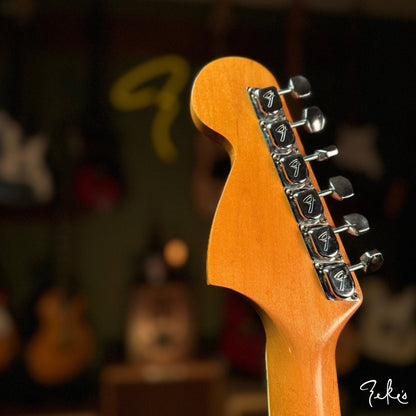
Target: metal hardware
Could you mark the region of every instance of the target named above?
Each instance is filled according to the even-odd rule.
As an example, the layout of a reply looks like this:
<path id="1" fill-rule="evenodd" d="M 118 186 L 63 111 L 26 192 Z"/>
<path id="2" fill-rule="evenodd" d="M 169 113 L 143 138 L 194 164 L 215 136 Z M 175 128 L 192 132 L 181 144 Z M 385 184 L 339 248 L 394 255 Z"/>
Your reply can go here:
<path id="1" fill-rule="evenodd" d="M 353 272 L 361 269 L 365 272 L 371 273 L 376 271 L 381 268 L 382 264 L 383 264 L 384 260 L 382 253 L 377 250 L 372 250 L 364 253 L 360 258 L 360 262 L 356 264 L 349 267 L 349 271 Z"/>
<path id="2" fill-rule="evenodd" d="M 290 123 L 292 128 L 295 128 L 300 126 L 304 126 L 305 130 L 310 133 L 320 132 L 325 126 L 325 118 L 321 110 L 317 106 L 314 106 L 303 109 L 302 114 L 302 119 L 296 122 Z"/>
<path id="3" fill-rule="evenodd" d="M 330 146 L 320 149 L 315 150 L 312 154 L 305 156 L 304 159 L 307 162 L 313 161 L 315 160 L 320 162 L 328 159 L 335 156 L 339 154 L 338 148 L 334 145 L 330 145 Z"/>
<path id="4" fill-rule="evenodd" d="M 308 231 L 313 248 L 314 252 L 321 257 L 333 258 L 338 254 L 339 250 L 339 245 L 333 230 L 328 224 L 324 226 L 318 227 L 313 228 Z"/>
<path id="5" fill-rule="evenodd" d="M 292 194 L 297 207 L 298 211 L 303 218 L 309 220 L 316 219 L 320 217 L 323 213 L 323 206 L 321 202 L 318 194 L 315 189 L 305 189 Z"/>
<path id="6" fill-rule="evenodd" d="M 354 213 L 343 216 L 344 225 L 334 228 L 333 230 L 334 234 L 346 231 L 350 234 L 355 236 L 359 236 L 364 234 L 369 231 L 370 227 L 367 219 L 360 214 Z"/>
<path id="7" fill-rule="evenodd" d="M 282 89 L 278 91 L 279 95 L 290 94 L 295 98 L 304 98 L 310 96 L 311 92 L 311 86 L 309 82 L 305 77 L 301 75 L 297 75 L 289 79 L 288 85 L 286 89 Z"/>
<path id="8" fill-rule="evenodd" d="M 331 290 L 336 297 L 343 298 L 348 298 L 352 296 L 355 292 L 355 285 L 349 269 L 344 263 L 340 265 L 329 265 L 323 268 L 323 273 L 329 284 Z"/>
<path id="9" fill-rule="evenodd" d="M 274 117 L 285 118 L 284 115 L 282 102 L 280 96 L 290 93 L 294 98 L 303 98 L 308 97 L 311 93 L 311 87 L 309 82 L 304 76 L 299 75 L 290 78 L 288 84 L 287 88 L 279 90 L 274 86 L 271 86 L 263 88 L 255 88 L 249 87 L 248 90 L 252 96 L 252 100 L 256 103 L 258 115 L 262 114 L 263 117 Z"/>
<path id="10" fill-rule="evenodd" d="M 282 103 L 277 88 L 274 86 L 264 88 L 251 90 L 254 92 L 254 97 L 257 101 L 258 106 L 260 111 L 265 115 L 272 115 L 277 113 L 282 110 Z"/>
<path id="11" fill-rule="evenodd" d="M 274 145 L 278 148 L 283 149 L 287 149 L 291 147 L 295 142 L 295 136 L 289 122 L 286 120 L 281 120 L 275 121 L 264 125 L 271 138 Z"/>
<path id="12" fill-rule="evenodd" d="M 295 184 L 299 184 L 305 182 L 309 175 L 308 169 L 301 154 L 299 153 L 295 153 L 288 156 L 286 156 L 280 159 L 280 166 L 281 166 L 285 177 L 288 182 Z"/>
<path id="13" fill-rule="evenodd" d="M 293 129 L 302 126 L 310 133 L 321 131 L 325 124 L 325 119 L 319 107 L 311 107 L 303 110 L 301 120 L 290 123 L 287 118 L 282 105 L 281 95 L 291 93 L 296 99 L 310 95 L 310 83 L 302 76 L 290 78 L 288 88 L 279 90 L 275 87 L 259 88 L 247 87 L 249 95 L 268 149 L 273 160 L 289 202 L 316 270 L 325 295 L 330 300 L 349 300 L 353 301 L 358 299 L 354 280 L 351 273 L 357 270 L 374 271 L 381 267 L 383 260 L 382 254 L 376 250 L 364 253 L 360 258 L 360 262 L 351 266 L 345 264 L 336 234 L 345 230 L 354 235 L 361 235 L 369 230 L 368 221 L 360 214 L 350 214 L 343 217 L 344 225 L 333 228 L 329 224 L 324 212 L 321 198 L 330 195 L 339 201 L 353 196 L 353 189 L 349 180 L 341 176 L 329 178 L 329 188 L 318 192 L 314 189 L 306 162 L 326 160 L 338 154 L 338 149 L 334 145 L 315 150 L 311 155 L 303 156 L 297 146 Z"/>
<path id="14" fill-rule="evenodd" d="M 337 176 L 329 178 L 329 187 L 327 190 L 323 190 L 318 193 L 320 197 L 324 197 L 330 195 L 335 199 L 341 201 L 348 198 L 352 197 L 354 194 L 352 185 L 350 181 L 346 178 L 342 176 Z"/>

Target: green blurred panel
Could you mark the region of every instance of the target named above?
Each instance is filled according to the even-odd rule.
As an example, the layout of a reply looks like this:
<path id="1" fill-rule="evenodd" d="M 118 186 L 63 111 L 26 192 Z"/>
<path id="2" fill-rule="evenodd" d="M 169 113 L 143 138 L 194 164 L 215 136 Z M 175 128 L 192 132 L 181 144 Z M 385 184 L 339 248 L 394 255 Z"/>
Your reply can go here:
<path id="1" fill-rule="evenodd" d="M 48 276 L 42 276 L 41 273 L 37 273 L 43 263 L 51 261 L 50 245 L 51 239 L 51 231 L 47 221 L 43 220 L 14 220 L 6 222 L 4 217 L 0 224 L 0 233 L 2 237 L 0 240 L 0 264 L 4 273 L 4 280 L 9 290 L 11 305 L 20 315 L 41 285 Z"/>

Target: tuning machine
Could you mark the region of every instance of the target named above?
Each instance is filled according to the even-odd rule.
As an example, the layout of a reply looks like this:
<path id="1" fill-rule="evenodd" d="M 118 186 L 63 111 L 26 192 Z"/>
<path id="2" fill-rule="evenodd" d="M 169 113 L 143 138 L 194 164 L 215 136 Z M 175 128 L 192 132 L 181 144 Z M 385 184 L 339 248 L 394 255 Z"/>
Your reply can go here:
<path id="1" fill-rule="evenodd" d="M 331 145 L 324 148 L 315 150 L 312 154 L 305 156 L 304 159 L 306 162 L 315 161 L 323 161 L 327 160 L 332 157 L 336 156 L 339 152 L 337 147 L 335 145 Z"/>
<path id="2" fill-rule="evenodd" d="M 351 273 L 357 270 L 362 269 L 366 272 L 370 273 L 378 270 L 383 265 L 383 255 L 377 250 L 372 250 L 364 253 L 360 258 L 360 262 L 351 266 L 341 263 L 315 264 L 320 275 L 323 276 L 327 283 L 328 292 L 327 292 L 330 298 L 334 297 L 339 299 L 352 298 L 356 297 L 355 285 Z"/>
<path id="3" fill-rule="evenodd" d="M 333 229 L 333 231 L 335 234 L 346 231 L 350 234 L 356 236 L 360 236 L 364 234 L 369 231 L 370 227 L 367 219 L 363 215 L 355 213 L 354 213 L 343 216 L 344 224 Z"/>
<path id="4" fill-rule="evenodd" d="M 351 298 L 357 298 L 356 294 L 354 281 L 351 275 L 352 272 L 362 269 L 366 272 L 371 273 L 377 271 L 382 265 L 384 260 L 382 254 L 377 250 L 372 250 L 364 253 L 360 258 L 360 262 L 352 266 L 348 266 L 345 264 L 329 264 L 318 267 L 318 269 L 325 278 L 328 284 L 329 290 L 329 295 L 340 299 Z"/>
<path id="5" fill-rule="evenodd" d="M 329 290 L 327 291 L 330 298 L 336 298 L 343 299 L 353 297 L 355 294 L 355 285 L 349 269 L 347 265 L 343 264 L 336 263 L 334 264 L 330 264 L 317 268 L 324 277 L 328 285 L 327 286 Z"/>
<path id="6" fill-rule="evenodd" d="M 291 94 L 295 98 L 305 98 L 311 95 L 311 86 L 307 78 L 301 75 L 297 75 L 289 79 L 288 85 L 286 89 L 282 89 L 278 91 L 279 95 Z"/>
<path id="7" fill-rule="evenodd" d="M 309 81 L 304 77 L 300 75 L 290 78 L 286 88 L 279 90 L 274 86 L 266 87 L 265 88 L 251 89 L 252 92 L 260 110 L 263 115 L 277 115 L 283 108 L 280 96 L 290 94 L 295 98 L 303 98 L 308 97 L 311 93 L 311 87 Z"/>
<path id="8" fill-rule="evenodd" d="M 281 119 L 269 121 L 261 121 L 260 123 L 261 127 L 267 131 L 275 147 L 279 149 L 288 149 L 292 147 L 296 141 L 294 133 L 292 129 L 300 126 L 304 126 L 305 130 L 310 133 L 314 133 L 322 130 L 325 124 L 325 119 L 321 111 L 318 107 L 313 106 L 304 109 L 302 113 L 302 119 L 295 122 L 290 122 L 287 120 Z M 325 151 L 327 158 L 333 156 L 334 150 L 328 150 L 322 149 L 320 154 L 315 157 L 311 155 L 308 157 L 317 159 L 324 160 L 325 155 Z"/>
<path id="9" fill-rule="evenodd" d="M 384 260 L 382 253 L 375 249 L 366 252 L 360 256 L 360 262 L 356 264 L 350 266 L 349 269 L 352 272 L 362 269 L 365 272 L 371 273 L 376 271 L 380 269 L 383 264 Z"/>
<path id="10" fill-rule="evenodd" d="M 352 273 L 356 270 L 374 271 L 380 267 L 383 261 L 381 253 L 375 250 L 364 253 L 360 258 L 360 262 L 350 266 L 345 263 L 337 234 L 345 231 L 355 236 L 359 236 L 370 230 L 366 217 L 356 213 L 343 216 L 343 224 L 333 227 L 326 217 L 322 198 L 328 196 L 340 201 L 354 196 L 352 184 L 347 178 L 340 176 L 330 177 L 327 189 L 321 190 L 314 189 L 314 182 L 311 178 L 308 163 L 314 161 L 324 161 L 338 154 L 337 146 L 321 147 L 305 157 L 297 145 L 294 129 L 303 126 L 308 133 L 320 132 L 325 126 L 326 120 L 321 110 L 315 106 L 303 108 L 299 121 L 290 121 L 284 110 L 282 96 L 289 94 L 297 99 L 309 96 L 311 92 L 309 81 L 301 75 L 290 79 L 287 87 L 279 90 L 273 86 L 262 88 L 247 87 L 248 92 L 261 129 L 277 171 L 314 265 L 318 273 L 323 288 L 328 299 L 353 300 L 358 298 Z"/>
<path id="11" fill-rule="evenodd" d="M 301 119 L 295 122 L 290 123 L 291 128 L 296 128 L 303 125 L 305 130 L 310 133 L 315 133 L 320 131 L 324 128 L 325 124 L 325 118 L 321 110 L 316 106 L 312 106 L 304 109 L 302 111 Z"/>
<path id="12" fill-rule="evenodd" d="M 353 196 L 352 186 L 348 179 L 340 176 L 338 177 L 329 178 L 329 189 L 318 192 L 315 189 L 307 187 L 294 192 L 289 189 L 286 191 L 288 195 L 292 196 L 299 213 L 304 219 L 311 220 L 317 219 L 324 213 L 323 206 L 320 200 L 320 197 L 330 195 L 335 199 L 342 200 Z"/>
<path id="13" fill-rule="evenodd" d="M 301 227 L 302 231 L 309 237 L 313 253 L 319 257 L 317 258 L 335 258 L 339 252 L 339 245 L 337 240 L 335 234 L 346 231 L 355 236 L 360 236 L 367 232 L 370 228 L 367 219 L 363 216 L 359 214 L 348 214 L 343 217 L 344 224 L 333 229 L 330 225 L 325 225 L 309 227 L 304 224 Z"/>
<path id="14" fill-rule="evenodd" d="M 352 185 L 350 181 L 346 178 L 342 176 L 338 176 L 329 178 L 329 185 L 328 189 L 318 192 L 319 197 L 324 197 L 330 195 L 335 199 L 341 201 L 348 198 L 352 197 L 354 194 Z"/>

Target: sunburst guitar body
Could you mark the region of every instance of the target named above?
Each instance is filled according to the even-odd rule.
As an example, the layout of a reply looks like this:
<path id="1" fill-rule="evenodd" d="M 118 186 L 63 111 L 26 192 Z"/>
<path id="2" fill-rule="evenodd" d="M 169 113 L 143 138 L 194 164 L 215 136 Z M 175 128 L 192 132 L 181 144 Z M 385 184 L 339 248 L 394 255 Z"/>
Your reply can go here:
<path id="1" fill-rule="evenodd" d="M 335 227 L 323 197 L 313 173 L 309 161 L 322 160 L 330 156 L 331 149 L 317 151 L 312 156 L 306 157 L 297 129 L 303 123 L 311 133 L 323 126 L 323 117 L 312 107 L 301 122 L 293 122 L 285 102 L 284 93 L 290 93 L 301 96 L 307 93 L 308 82 L 303 77 L 295 78 L 289 87 L 283 90 L 269 71 L 257 62 L 241 57 L 229 57 L 216 60 L 204 67 L 195 79 L 191 96 L 191 113 L 195 124 L 203 134 L 220 143 L 230 155 L 232 166 L 215 214 L 210 235 L 207 258 L 208 283 L 232 289 L 250 299 L 257 308 L 266 332 L 266 361 L 268 384 L 269 412 L 270 416 L 338 416 L 340 412 L 335 357 L 337 339 L 343 327 L 362 302 L 362 293 L 354 271 L 361 268 L 370 269 L 381 263 L 381 254 L 375 251 L 365 253 L 358 264 L 351 266 L 338 233 L 345 230 L 358 234 L 364 231 L 363 220 L 358 214 L 348 217 L 342 227 Z M 346 189 L 338 190 L 336 184 L 329 193 L 347 197 Z"/>

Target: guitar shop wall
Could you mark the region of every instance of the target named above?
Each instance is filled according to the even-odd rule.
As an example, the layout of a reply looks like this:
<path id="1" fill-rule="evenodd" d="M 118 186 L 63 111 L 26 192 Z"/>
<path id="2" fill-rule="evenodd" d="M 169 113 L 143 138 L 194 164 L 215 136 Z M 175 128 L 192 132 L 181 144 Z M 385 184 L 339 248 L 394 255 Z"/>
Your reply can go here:
<path id="1" fill-rule="evenodd" d="M 34 404 L 52 396 L 84 396 L 95 389 L 97 375 L 103 362 L 124 356 L 126 333 L 131 322 L 126 322 L 137 284 L 145 278 L 163 279 L 169 274 L 198 290 L 204 286 L 204 251 L 209 224 L 198 217 L 191 204 L 190 181 L 194 167 L 194 131 L 188 113 L 188 100 L 193 68 L 189 55 L 191 38 L 179 30 L 184 21 L 193 21 L 193 13 L 201 20 L 201 11 L 172 12 L 172 7 L 162 7 L 162 16 L 156 16 L 157 8 L 136 6 L 127 2 L 121 6 L 94 1 L 59 4 L 30 2 L 34 9 L 4 8 L 1 27 L 1 61 L 2 213 L 1 229 L 4 237 L 1 259 L 5 315 L 10 342 L 5 345 L 1 401 Z M 48 348 L 48 336 L 53 336 L 53 326 L 67 347 L 55 362 L 54 345 Z M 76 328 L 59 328 L 59 315 L 62 310 L 78 316 Z M 173 272 L 167 272 L 165 263 L 158 256 L 164 248 L 170 254 Z M 194 302 L 208 307 L 209 298 Z M 83 298 L 70 295 L 82 292 Z M 184 339 L 185 348 L 192 341 Z"/>
<path id="2" fill-rule="evenodd" d="M 41 405 L 54 396 L 65 401 L 97 399 L 98 374 L 107 362 L 132 359 L 141 352 L 128 330 L 134 326 L 134 312 L 141 283 L 154 279 L 185 282 L 191 293 L 192 314 L 197 330 L 189 329 L 184 349 L 198 355 L 223 355 L 236 375 L 262 380 L 264 335 L 252 310 L 221 289 L 205 286 L 205 252 L 211 219 L 229 167 L 223 152 L 198 136 L 189 116 L 188 99 L 193 78 L 204 63 L 220 55 L 243 55 L 260 61 L 284 82 L 293 74 L 304 73 L 313 84 L 313 104 L 319 104 L 329 121 L 324 133 L 303 139 L 307 152 L 335 142 L 342 155 L 314 170 L 323 188 L 331 175 L 344 174 L 353 181 L 356 197 L 341 204 L 328 202 L 336 223 L 346 213 L 358 211 L 371 219 L 372 233 L 358 239 L 343 238 L 352 262 L 373 245 L 382 251 L 386 260 L 384 268 L 374 276 L 361 278 L 367 302 L 348 328 L 339 360 L 345 362 L 340 372 L 346 412 L 369 411 L 365 396 L 359 396 L 359 385 L 367 377 L 394 378 L 406 390 L 416 361 L 415 291 L 406 226 L 415 179 L 410 158 L 413 153 L 410 126 L 411 35 L 415 14 L 408 1 L 391 7 L 379 1 L 379 9 L 369 9 L 364 2 L 336 10 L 298 1 L 273 5 L 269 2 L 81 1 L 62 3 L 35 0 L 25 3 L 1 1 L 0 52 L 0 162 L 2 319 L 6 323 L 0 351 L 2 403 Z M 45 374 L 48 346 L 47 324 L 62 310 L 75 310 L 80 337 L 69 354 L 78 358 L 68 370 L 63 364 L 69 357 L 59 353 L 52 365 L 56 373 Z M 243 333 L 229 326 L 224 310 L 238 312 L 250 330 Z M 82 293 L 83 297 L 61 297 L 55 288 L 63 289 L 65 294 Z M 250 345 L 251 354 L 239 354 L 243 345 Z M 170 246 L 173 260 L 165 256 Z M 57 323 L 52 331 L 62 331 Z"/>

